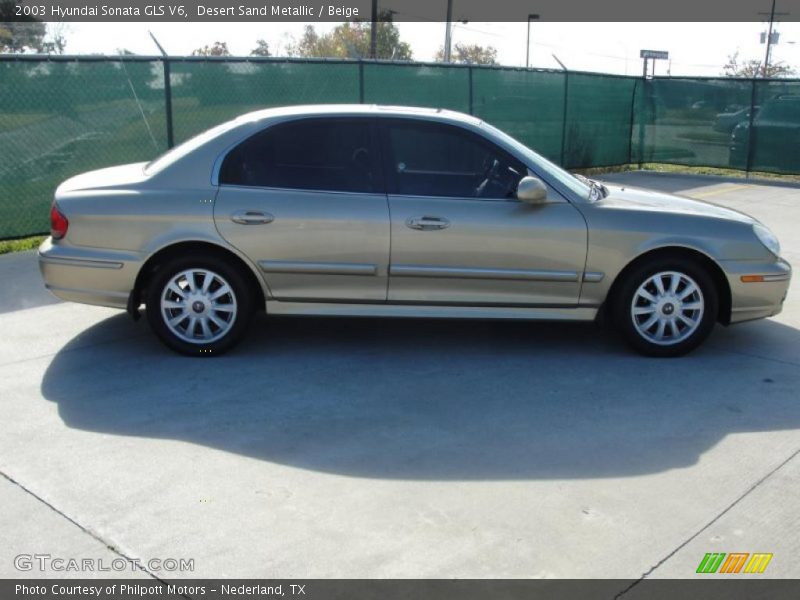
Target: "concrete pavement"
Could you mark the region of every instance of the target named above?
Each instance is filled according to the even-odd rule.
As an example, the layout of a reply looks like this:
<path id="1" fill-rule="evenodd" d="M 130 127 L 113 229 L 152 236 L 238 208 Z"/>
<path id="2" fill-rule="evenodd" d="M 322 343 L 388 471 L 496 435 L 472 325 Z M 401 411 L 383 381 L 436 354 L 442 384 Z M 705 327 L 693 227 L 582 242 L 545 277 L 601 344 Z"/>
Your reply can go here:
<path id="1" fill-rule="evenodd" d="M 61 301 L 46 290 L 41 284 L 41 279 L 36 261 L 36 251 L 29 251 L 4 255 L 0 255 L 0 273 L 2 277 L 2 285 L 0 285 L 0 314 L 38 306 L 55 304 Z"/>
<path id="2" fill-rule="evenodd" d="M 330 319 L 259 319 L 250 338 L 234 353 L 210 361 L 179 357 L 162 348 L 144 324 L 114 310 L 61 303 L 0 310 L 0 471 L 26 488 L 0 478 L 0 498 L 12 498 L 13 510 L 0 513 L 1 530 L 15 542 L 0 557 L 0 577 L 31 576 L 15 570 L 10 553 L 47 552 L 81 556 L 103 554 L 94 542 L 130 558 L 194 558 L 196 568 L 186 577 L 692 577 L 705 552 L 774 552 L 765 577 L 798 577 L 800 486 L 800 287 L 795 278 L 783 314 L 769 320 L 716 329 L 708 343 L 690 356 L 675 360 L 642 359 L 595 325 Z M 800 265 L 800 189 L 720 180 L 630 173 L 607 178 L 682 193 L 751 212 L 779 233 L 788 260 Z M 8 282 L 8 269 L 35 269 L 33 255 L 0 259 L 0 276 Z M 38 279 L 31 277 L 21 297 L 36 298 Z M 46 529 L 32 524 L 44 512 L 57 525 Z"/>

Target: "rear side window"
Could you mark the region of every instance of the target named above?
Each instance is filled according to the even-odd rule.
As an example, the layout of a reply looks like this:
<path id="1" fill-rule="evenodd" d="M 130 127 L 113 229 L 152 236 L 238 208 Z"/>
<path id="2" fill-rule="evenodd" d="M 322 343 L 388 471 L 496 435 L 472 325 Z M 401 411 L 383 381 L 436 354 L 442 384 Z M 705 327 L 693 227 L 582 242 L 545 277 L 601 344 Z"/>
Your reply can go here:
<path id="1" fill-rule="evenodd" d="M 271 127 L 247 139 L 228 154 L 222 164 L 219 179 L 221 184 L 244 186 L 351 192 L 377 192 L 380 187 L 373 141 L 373 126 L 367 119 L 304 119 Z"/>

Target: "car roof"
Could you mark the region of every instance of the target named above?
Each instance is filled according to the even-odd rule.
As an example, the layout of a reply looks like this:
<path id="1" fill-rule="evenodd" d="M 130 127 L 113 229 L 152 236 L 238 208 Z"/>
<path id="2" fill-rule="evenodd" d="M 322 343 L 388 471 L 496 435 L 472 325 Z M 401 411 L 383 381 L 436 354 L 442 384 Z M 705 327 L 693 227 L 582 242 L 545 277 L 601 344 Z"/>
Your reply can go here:
<path id="1" fill-rule="evenodd" d="M 461 112 L 438 108 L 368 104 L 318 104 L 314 105 L 300 105 L 268 108 L 244 114 L 238 117 L 235 121 L 244 122 L 254 122 L 268 119 L 298 116 L 346 116 L 363 115 L 392 117 L 393 116 L 403 117 L 416 116 L 438 120 L 476 124 L 480 124 L 481 120 L 473 116 Z"/>

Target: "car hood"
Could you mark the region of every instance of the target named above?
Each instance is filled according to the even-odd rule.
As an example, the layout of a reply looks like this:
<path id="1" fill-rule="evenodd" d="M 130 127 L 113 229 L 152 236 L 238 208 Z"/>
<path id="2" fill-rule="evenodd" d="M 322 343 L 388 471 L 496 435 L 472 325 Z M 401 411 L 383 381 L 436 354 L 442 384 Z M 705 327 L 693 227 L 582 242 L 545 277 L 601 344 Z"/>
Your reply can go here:
<path id="1" fill-rule="evenodd" d="M 122 165 L 86 172 L 66 180 L 58 187 L 56 194 L 75 191 L 101 189 L 118 188 L 127 186 L 144 181 L 147 177 L 144 172 L 145 162 Z"/>
<path id="2" fill-rule="evenodd" d="M 710 203 L 671 194 L 631 187 L 624 187 L 605 184 L 610 194 L 597 202 L 605 208 L 703 216 L 747 223 L 752 223 L 756 220 L 741 212 Z"/>

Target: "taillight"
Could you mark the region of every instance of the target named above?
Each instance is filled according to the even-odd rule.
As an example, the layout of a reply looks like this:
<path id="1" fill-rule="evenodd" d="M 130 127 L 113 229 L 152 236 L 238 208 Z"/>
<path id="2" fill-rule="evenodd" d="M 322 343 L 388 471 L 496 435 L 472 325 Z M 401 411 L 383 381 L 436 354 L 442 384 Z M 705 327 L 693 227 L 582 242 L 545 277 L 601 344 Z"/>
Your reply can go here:
<path id="1" fill-rule="evenodd" d="M 68 219 L 60 211 L 56 203 L 53 202 L 50 213 L 51 231 L 51 235 L 53 239 L 61 239 L 66 235 L 69 224 Z"/>

